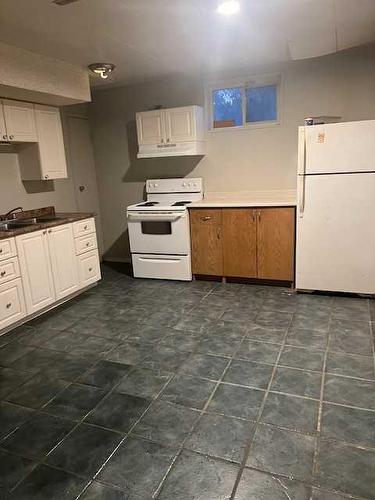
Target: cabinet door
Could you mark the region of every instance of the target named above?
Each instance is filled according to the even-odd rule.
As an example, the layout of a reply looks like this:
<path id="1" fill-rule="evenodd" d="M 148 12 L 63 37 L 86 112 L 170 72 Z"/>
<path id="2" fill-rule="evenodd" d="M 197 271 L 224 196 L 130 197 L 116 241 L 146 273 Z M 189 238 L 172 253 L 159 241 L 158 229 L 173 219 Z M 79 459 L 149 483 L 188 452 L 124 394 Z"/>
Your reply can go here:
<path id="1" fill-rule="evenodd" d="M 174 143 L 181 142 L 187 142 L 196 140 L 196 128 L 195 109 L 193 105 L 188 107 L 184 107 L 168 109 L 164 111 L 165 115 L 166 137 L 166 141 Z"/>
<path id="2" fill-rule="evenodd" d="M 192 270 L 193 274 L 223 276 L 223 260 L 222 237 L 221 210 L 193 210 L 191 214 L 192 259 Z"/>
<path id="3" fill-rule="evenodd" d="M 258 210 L 258 277 L 264 279 L 294 281 L 295 227 L 295 208 L 264 208 Z"/>
<path id="4" fill-rule="evenodd" d="M 8 139 L 11 141 L 26 142 L 36 142 L 38 141 L 36 129 L 34 105 L 30 103 L 8 100 L 3 100 L 3 107 Z"/>
<path id="5" fill-rule="evenodd" d="M 28 314 L 32 314 L 55 302 L 55 298 L 48 243 L 47 230 L 34 232 L 16 237 L 16 242 L 18 253 L 25 296 L 26 306 Z"/>
<path id="6" fill-rule="evenodd" d="M 165 136 L 164 121 L 164 112 L 161 110 L 154 110 L 156 111 L 141 112 L 136 114 L 138 142 L 139 145 L 148 145 L 161 144 L 164 140 Z"/>
<path id="7" fill-rule="evenodd" d="M 4 114 L 2 101 L 0 99 L 0 141 L 7 141 L 7 134 L 6 130 Z"/>
<path id="8" fill-rule="evenodd" d="M 257 278 L 257 223 L 256 218 L 257 212 L 252 209 L 222 209 L 223 231 L 223 247 L 224 275 L 231 277 L 240 277 Z"/>
<path id="9" fill-rule="evenodd" d="M 97 250 L 93 250 L 82 255 L 78 256 L 78 260 L 80 281 L 80 287 L 82 288 L 94 283 L 100 280 L 101 278 L 100 264 L 98 252 Z"/>
<path id="10" fill-rule="evenodd" d="M 79 289 L 79 282 L 78 269 L 73 232 L 72 224 L 65 224 L 60 226 L 54 227 L 48 230 L 48 240 L 52 269 L 53 277 L 56 299 L 59 300 L 73 293 Z"/>
<path id="11" fill-rule="evenodd" d="M 35 105 L 35 112 L 37 131 L 38 136 L 41 176 L 44 179 L 55 179 L 67 177 L 67 169 L 60 113 L 59 108 Z"/>
<path id="12" fill-rule="evenodd" d="M 0 330 L 22 319 L 26 314 L 22 285 L 21 279 L 19 278 L 0 285 Z"/>

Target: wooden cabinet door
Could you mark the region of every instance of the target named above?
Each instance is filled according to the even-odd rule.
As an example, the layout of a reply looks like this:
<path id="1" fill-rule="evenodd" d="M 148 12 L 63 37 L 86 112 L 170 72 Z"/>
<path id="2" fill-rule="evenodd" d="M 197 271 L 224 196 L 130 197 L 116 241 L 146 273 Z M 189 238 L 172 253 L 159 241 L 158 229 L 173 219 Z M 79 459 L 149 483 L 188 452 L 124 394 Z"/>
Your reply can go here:
<path id="1" fill-rule="evenodd" d="M 295 208 L 267 208 L 257 209 L 258 215 L 258 278 L 265 279 L 292 281 L 294 280 L 295 212 Z"/>
<path id="2" fill-rule="evenodd" d="M 238 277 L 257 278 L 257 222 L 256 218 L 257 212 L 252 209 L 222 209 L 223 233 L 223 249 L 224 275 L 230 277 Z"/>
<path id="3" fill-rule="evenodd" d="M 16 237 L 16 242 L 18 253 L 22 279 L 24 289 L 27 313 L 32 314 L 55 302 L 55 296 L 48 244 L 47 230 L 41 230 Z"/>
<path id="4" fill-rule="evenodd" d="M 3 100 L 3 107 L 8 139 L 11 141 L 26 142 L 38 142 L 35 119 L 34 105 L 30 103 L 8 100 Z"/>
<path id="5" fill-rule="evenodd" d="M 222 237 L 221 210 L 193 210 L 191 214 L 192 259 L 192 270 L 193 274 L 223 276 L 223 256 Z"/>
<path id="6" fill-rule="evenodd" d="M 154 110 L 156 111 L 139 112 L 136 116 L 137 127 L 138 143 L 140 145 L 150 145 L 161 144 L 164 140 L 165 136 L 164 117 L 164 110 Z"/>
<path id="7" fill-rule="evenodd" d="M 79 289 L 79 285 L 78 264 L 75 249 L 72 224 L 65 224 L 60 226 L 54 227 L 48 230 L 48 242 L 50 254 L 54 284 L 56 299 L 59 300 L 73 293 Z"/>
<path id="8" fill-rule="evenodd" d="M 196 125 L 195 110 L 194 106 L 186 106 L 188 107 L 183 107 L 168 109 L 164 111 L 166 132 L 166 138 L 167 142 L 175 143 L 182 142 L 187 142 L 196 140 Z"/>
<path id="9" fill-rule="evenodd" d="M 41 174 L 41 179 L 52 179 L 67 178 L 67 169 L 62 128 L 61 121 L 60 112 L 58 108 L 35 105 L 35 112 L 36 122 L 38 137 Z"/>

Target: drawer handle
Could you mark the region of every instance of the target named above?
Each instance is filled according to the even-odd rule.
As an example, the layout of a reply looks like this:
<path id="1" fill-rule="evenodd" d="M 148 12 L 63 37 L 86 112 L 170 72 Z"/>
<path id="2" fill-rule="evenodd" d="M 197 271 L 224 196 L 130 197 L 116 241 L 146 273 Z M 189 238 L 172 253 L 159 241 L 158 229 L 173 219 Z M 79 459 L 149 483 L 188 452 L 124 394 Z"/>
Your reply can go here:
<path id="1" fill-rule="evenodd" d="M 87 242 L 86 245 L 86 247 L 89 247 L 90 246 L 90 242 Z"/>
<path id="2" fill-rule="evenodd" d="M 202 216 L 201 219 L 203 221 L 207 221 L 211 220 L 211 216 Z"/>
<path id="3" fill-rule="evenodd" d="M 10 308 L 12 304 L 11 303 L 7 303 L 6 306 L 7 310 L 8 309 Z"/>
<path id="4" fill-rule="evenodd" d="M 91 272 L 93 269 L 94 268 L 89 268 L 89 272 Z"/>
<path id="5" fill-rule="evenodd" d="M 1 271 L 0 273 L 0 277 L 1 277 L 5 276 L 6 272 L 7 271 Z"/>
<path id="6" fill-rule="evenodd" d="M 87 230 L 88 228 L 88 226 L 86 224 L 84 227 L 84 230 Z"/>
<path id="7" fill-rule="evenodd" d="M 0 254 L 3 253 L 3 249 L 1 247 L 0 250 Z"/>

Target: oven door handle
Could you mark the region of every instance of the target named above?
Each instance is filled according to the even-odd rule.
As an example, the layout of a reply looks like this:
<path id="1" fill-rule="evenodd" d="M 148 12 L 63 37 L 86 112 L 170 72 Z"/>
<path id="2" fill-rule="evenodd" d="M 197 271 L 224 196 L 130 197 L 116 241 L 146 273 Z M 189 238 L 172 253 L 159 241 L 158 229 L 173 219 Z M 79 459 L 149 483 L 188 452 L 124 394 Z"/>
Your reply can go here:
<path id="1" fill-rule="evenodd" d="M 127 217 L 129 221 L 138 222 L 157 221 L 173 222 L 179 219 L 184 215 L 182 214 L 175 214 L 169 213 L 161 214 L 163 213 L 157 214 L 150 213 L 146 214 L 135 214 L 129 213 L 128 212 Z"/>

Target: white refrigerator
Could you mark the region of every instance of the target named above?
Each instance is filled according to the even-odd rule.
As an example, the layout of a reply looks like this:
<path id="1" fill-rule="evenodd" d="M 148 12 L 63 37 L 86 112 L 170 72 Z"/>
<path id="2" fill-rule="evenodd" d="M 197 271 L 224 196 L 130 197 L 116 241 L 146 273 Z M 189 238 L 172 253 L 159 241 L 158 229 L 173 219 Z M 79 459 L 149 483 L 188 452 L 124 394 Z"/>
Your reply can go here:
<path id="1" fill-rule="evenodd" d="M 375 294 L 375 120 L 351 122 L 301 127 L 299 129 L 297 234 L 296 261 L 296 289 L 301 290 L 315 290 Z"/>

